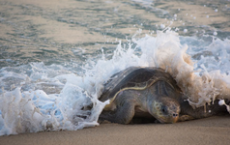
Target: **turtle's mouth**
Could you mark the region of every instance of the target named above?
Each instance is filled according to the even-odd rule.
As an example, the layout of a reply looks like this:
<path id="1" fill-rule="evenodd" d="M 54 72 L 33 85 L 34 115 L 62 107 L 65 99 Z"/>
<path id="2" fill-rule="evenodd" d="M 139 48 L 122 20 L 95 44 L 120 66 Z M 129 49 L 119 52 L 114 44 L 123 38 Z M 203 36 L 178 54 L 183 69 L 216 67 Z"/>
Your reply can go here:
<path id="1" fill-rule="evenodd" d="M 176 123 L 178 121 L 179 117 L 178 115 L 177 117 L 173 117 L 172 120 L 171 124 L 172 123 Z"/>
<path id="2" fill-rule="evenodd" d="M 163 115 L 165 116 L 161 116 L 156 119 L 161 123 L 176 123 L 178 121 L 179 117 L 179 116 Z"/>

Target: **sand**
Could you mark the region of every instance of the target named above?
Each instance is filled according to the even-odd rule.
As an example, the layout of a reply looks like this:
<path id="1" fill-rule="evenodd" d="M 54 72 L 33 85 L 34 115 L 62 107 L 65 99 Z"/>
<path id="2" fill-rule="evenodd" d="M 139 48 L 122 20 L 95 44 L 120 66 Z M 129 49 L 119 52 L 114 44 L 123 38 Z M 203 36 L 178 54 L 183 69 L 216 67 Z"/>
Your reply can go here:
<path id="1" fill-rule="evenodd" d="M 28 133 L 16 135 L 4 136 L 0 137 L 0 145 L 61 145 L 59 144 L 68 145 L 74 145 L 78 144 L 83 145 L 89 145 L 87 144 L 98 145 L 116 145 L 120 144 L 143 145 L 153 144 L 158 145 L 168 145 L 166 144 L 175 145 L 230 145 L 230 120 L 229 116 L 222 116 L 220 117 L 214 117 L 203 119 L 184 122 L 173 124 L 139 124 L 131 125 L 109 124 L 102 124 L 98 127 L 88 128 L 76 131 L 68 131 L 50 132 Z"/>

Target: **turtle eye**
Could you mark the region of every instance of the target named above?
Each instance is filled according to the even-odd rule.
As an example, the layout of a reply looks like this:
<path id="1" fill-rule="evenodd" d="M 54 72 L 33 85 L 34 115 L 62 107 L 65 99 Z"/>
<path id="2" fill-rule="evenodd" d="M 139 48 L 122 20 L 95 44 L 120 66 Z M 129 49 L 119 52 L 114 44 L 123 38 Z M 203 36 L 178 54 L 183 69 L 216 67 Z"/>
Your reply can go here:
<path id="1" fill-rule="evenodd" d="M 165 106 L 164 105 L 161 109 L 162 113 L 166 114 L 167 112 L 167 110 Z"/>

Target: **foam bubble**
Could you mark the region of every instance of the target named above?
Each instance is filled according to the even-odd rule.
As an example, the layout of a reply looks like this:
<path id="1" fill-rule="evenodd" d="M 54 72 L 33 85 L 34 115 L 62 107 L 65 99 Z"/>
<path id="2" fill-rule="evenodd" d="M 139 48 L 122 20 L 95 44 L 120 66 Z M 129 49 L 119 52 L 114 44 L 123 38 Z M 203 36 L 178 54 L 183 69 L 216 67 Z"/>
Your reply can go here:
<path id="1" fill-rule="evenodd" d="M 218 102 L 220 106 L 225 105 L 225 101 L 223 100 L 221 100 Z"/>

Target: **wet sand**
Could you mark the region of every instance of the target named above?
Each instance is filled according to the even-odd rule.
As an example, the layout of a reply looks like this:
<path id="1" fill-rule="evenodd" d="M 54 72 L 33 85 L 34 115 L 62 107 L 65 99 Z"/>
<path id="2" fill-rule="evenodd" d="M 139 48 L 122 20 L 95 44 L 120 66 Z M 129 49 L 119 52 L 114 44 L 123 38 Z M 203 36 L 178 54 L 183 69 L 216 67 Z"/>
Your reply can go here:
<path id="1" fill-rule="evenodd" d="M 225 145 L 229 145 L 230 141 L 230 120 L 229 116 L 224 117 L 214 117 L 198 120 L 184 122 L 173 124 L 152 124 L 130 125 L 108 124 L 103 124 L 97 127 L 91 128 L 87 128 L 82 130 L 74 131 L 45 132 L 20 134 L 18 135 L 4 136 L 0 137 L 0 144 L 3 145 L 57 145 L 61 144 L 66 145 L 74 145 L 79 144 L 83 145 L 88 144 L 112 145 L 119 144 L 146 145 L 146 144 L 167 145 L 167 144 L 174 145 Z"/>

